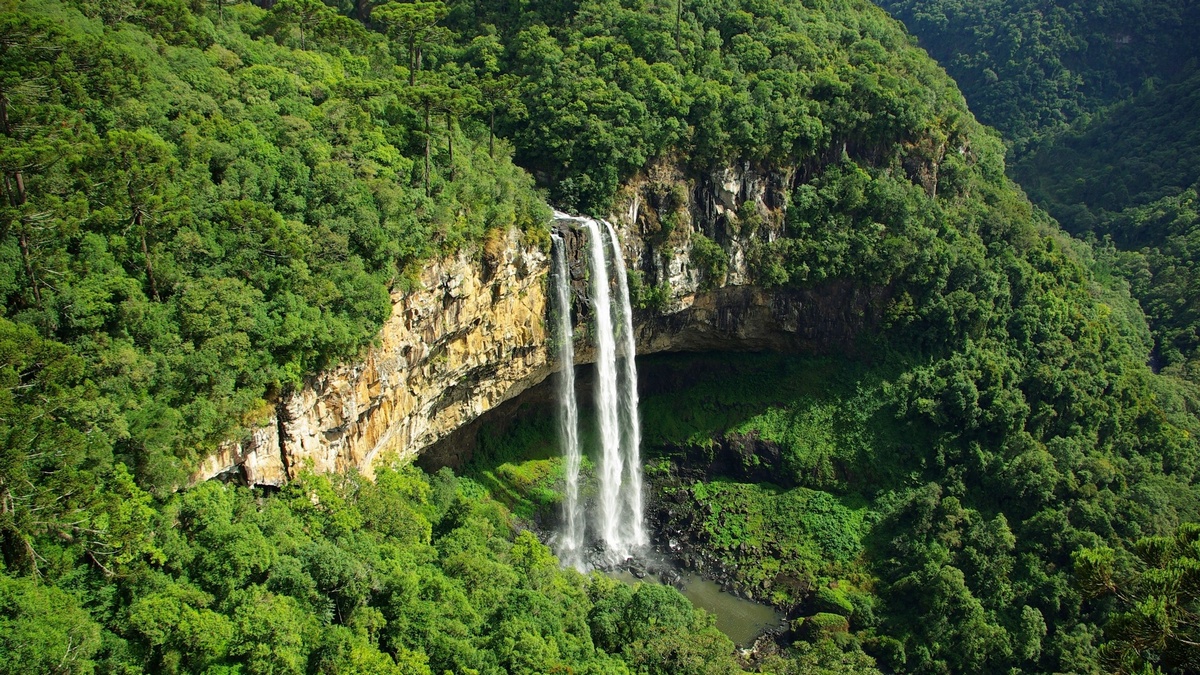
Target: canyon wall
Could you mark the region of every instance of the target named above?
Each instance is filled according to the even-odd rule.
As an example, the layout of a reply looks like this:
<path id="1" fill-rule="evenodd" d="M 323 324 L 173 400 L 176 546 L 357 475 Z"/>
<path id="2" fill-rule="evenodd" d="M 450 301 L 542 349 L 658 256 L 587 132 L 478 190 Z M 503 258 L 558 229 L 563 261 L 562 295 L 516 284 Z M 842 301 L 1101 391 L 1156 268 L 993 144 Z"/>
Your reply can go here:
<path id="1" fill-rule="evenodd" d="M 354 467 L 369 475 L 377 457 L 414 458 L 432 447 L 452 465 L 469 458 L 472 435 L 452 433 L 546 378 L 556 368 L 547 331 L 549 252 L 512 229 L 489 241 L 482 251 L 465 251 L 427 265 L 416 289 L 394 292 L 392 313 L 363 359 L 311 377 L 302 390 L 280 401 L 270 422 L 238 441 L 227 443 L 192 476 L 196 482 L 225 474 L 254 485 L 280 485 L 305 465 L 317 471 L 345 471 Z M 748 166 L 726 169 L 692 181 L 670 162 L 658 162 L 625 184 L 610 218 L 617 230 L 642 303 L 635 326 L 639 354 L 672 351 L 725 351 L 844 352 L 852 349 L 857 336 L 877 323 L 887 289 L 859 287 L 845 282 L 814 288 L 765 288 L 755 284 L 755 247 L 784 235 L 784 192 L 791 189 L 792 175 L 758 171 Z M 593 355 L 587 332 L 590 315 L 583 233 L 564 220 L 551 224 L 564 236 L 569 250 L 577 329 L 576 362 L 588 363 Z M 719 246 L 728 263 L 718 275 L 711 264 L 694 259 L 698 234 Z"/>
<path id="2" fill-rule="evenodd" d="M 455 429 L 541 380 L 550 373 L 546 323 L 547 303 L 545 279 L 549 256 L 535 243 L 527 243 L 515 228 L 489 243 L 484 253 L 465 251 L 426 266 L 417 289 L 392 293 L 392 313 L 363 359 L 311 377 L 302 389 L 280 402 L 271 421 L 239 442 L 227 443 L 193 475 L 194 482 L 232 472 L 249 484 L 280 485 L 304 465 L 322 473 L 356 468 L 368 475 L 376 458 L 389 453 L 407 459 Z"/>

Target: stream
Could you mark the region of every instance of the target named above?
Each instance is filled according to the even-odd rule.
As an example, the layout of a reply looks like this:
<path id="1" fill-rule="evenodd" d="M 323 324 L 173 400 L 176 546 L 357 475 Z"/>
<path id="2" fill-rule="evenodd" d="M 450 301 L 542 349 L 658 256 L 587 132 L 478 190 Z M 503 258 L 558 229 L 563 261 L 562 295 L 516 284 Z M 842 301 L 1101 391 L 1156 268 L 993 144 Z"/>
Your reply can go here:
<path id="1" fill-rule="evenodd" d="M 701 608 L 716 616 L 716 627 L 740 647 L 750 647 L 759 636 L 772 629 L 786 626 L 784 614 L 769 606 L 741 598 L 725 591 L 716 582 L 691 574 L 684 574 L 676 586 L 696 607 Z M 626 568 L 604 572 L 610 577 L 632 585 L 638 583 L 662 583 L 657 575 L 649 574 L 640 579 Z"/>

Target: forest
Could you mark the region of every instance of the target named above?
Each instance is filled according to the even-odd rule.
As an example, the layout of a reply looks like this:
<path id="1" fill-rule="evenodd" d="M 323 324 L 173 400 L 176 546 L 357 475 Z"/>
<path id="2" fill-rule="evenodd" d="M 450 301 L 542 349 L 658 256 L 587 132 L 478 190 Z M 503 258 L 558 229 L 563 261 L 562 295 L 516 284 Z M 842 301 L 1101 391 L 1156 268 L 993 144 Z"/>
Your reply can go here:
<path id="1" fill-rule="evenodd" d="M 865 0 L 648 0 L 227 3 L 177 0 L 0 0 L 0 296 L 0 552 L 0 673 L 257 673 L 1192 672 L 1199 668 L 1200 427 L 1196 373 L 1195 148 L 1162 159 L 1159 143 L 1195 136 L 1189 3 L 1111 3 L 1089 13 L 1073 2 L 1036 16 L 991 2 L 885 2 L 959 82 L 957 86 L 898 21 Z M 358 357 L 427 260 L 455 251 L 478 251 L 492 231 L 514 227 L 547 248 L 550 207 L 603 216 L 623 182 L 652 161 L 668 159 L 694 175 L 734 162 L 794 171 L 783 236 L 749 251 L 755 283 L 767 288 L 814 288 L 833 281 L 890 289 L 883 325 L 844 356 L 701 355 L 711 378 L 644 401 L 649 477 L 706 558 L 736 570 L 736 586 L 787 611 L 792 626 L 776 653 L 747 662 L 705 614 L 668 586 L 626 584 L 564 568 L 530 530 L 531 517 L 555 506 L 556 459 L 543 457 L 553 425 L 536 418 L 482 437 L 475 461 L 458 475 L 377 463 L 374 477 L 304 473 L 277 491 L 187 478 L 220 442 L 256 425 L 311 373 Z M 780 452 L 771 483 L 689 469 L 737 438 L 765 441 Z M 1139 49 L 1132 59 L 1116 39 L 1109 50 L 1085 48 L 1117 25 Z M 718 240 L 694 242 L 713 271 L 728 261 Z M 951 55 L 964 33 L 986 46 Z M 1030 40 L 1044 60 L 1014 58 Z"/>
<path id="2" fill-rule="evenodd" d="M 899 17 L 958 82 L 978 118 L 1001 131 L 1011 151 L 1010 173 L 1038 206 L 1049 212 L 1069 233 L 1092 240 L 1111 272 L 1126 279 L 1154 330 L 1156 363 L 1195 380 L 1199 308 L 1194 269 L 1197 220 L 1190 206 L 1200 174 L 1196 129 L 1200 57 L 1193 29 L 1200 16 L 1200 7 L 1190 2 L 1117 2 L 1083 3 L 1060 0 L 1051 3 L 947 2 L 939 0 L 881 0 L 879 4 Z"/>

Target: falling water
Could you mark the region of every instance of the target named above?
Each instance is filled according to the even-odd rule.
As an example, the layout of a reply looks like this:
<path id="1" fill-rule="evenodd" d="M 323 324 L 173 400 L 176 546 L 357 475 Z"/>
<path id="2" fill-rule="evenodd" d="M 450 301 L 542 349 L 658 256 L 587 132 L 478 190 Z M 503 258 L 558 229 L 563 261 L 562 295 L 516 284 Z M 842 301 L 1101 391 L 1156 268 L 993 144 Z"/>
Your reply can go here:
<path id="1" fill-rule="evenodd" d="M 600 470 L 600 534 L 607 550 L 620 554 L 624 553 L 620 527 L 621 504 L 620 493 L 623 469 L 622 463 L 620 417 L 618 410 L 618 384 L 615 341 L 606 254 L 601 233 L 596 221 L 589 219 L 583 223 L 588 233 L 594 312 L 593 336 L 595 341 L 597 377 L 596 390 L 596 404 L 601 445 Z"/>
<path id="2" fill-rule="evenodd" d="M 557 309 L 560 371 L 559 388 L 560 425 L 566 461 L 566 485 L 564 505 L 564 531 L 560 544 L 559 551 L 562 562 L 582 570 L 585 527 L 582 512 L 579 503 L 579 477 L 581 462 L 581 451 L 578 436 L 578 411 L 575 393 L 573 328 L 571 318 L 570 278 L 567 269 L 567 253 L 565 244 L 560 236 L 554 235 L 552 239 L 553 246 L 555 295 Z"/>
<path id="3" fill-rule="evenodd" d="M 633 331 L 632 311 L 625 265 L 620 245 L 612 225 L 605 222 L 610 239 L 618 289 L 620 331 L 623 343 L 620 355 L 623 359 L 623 378 L 620 384 L 622 423 L 622 447 L 628 482 L 624 492 L 624 517 L 625 527 L 622 533 L 627 543 L 638 548 L 648 543 L 643 521 L 642 482 L 640 451 L 641 438 L 637 384 L 636 353 L 636 343 Z"/>
<path id="4" fill-rule="evenodd" d="M 599 434 L 597 528 L 609 563 L 625 558 L 648 542 L 643 519 L 642 478 L 640 462 L 640 423 L 638 412 L 636 353 L 627 275 L 618 239 L 611 225 L 555 212 L 556 219 L 575 221 L 587 235 L 593 320 L 589 330 L 595 346 L 596 379 L 595 406 Z M 563 373 L 559 383 L 560 410 L 566 467 L 566 493 L 564 501 L 564 525 L 559 548 L 562 563 L 584 569 L 585 529 L 579 482 L 581 454 L 578 432 L 578 412 L 574 389 L 572 329 L 569 315 L 570 291 L 566 260 L 568 252 L 563 238 L 554 235 L 555 301 L 559 307 L 558 328 L 564 344 L 560 353 Z M 610 278 L 609 264 L 614 268 Z M 612 285 L 615 280 L 615 302 Z"/>

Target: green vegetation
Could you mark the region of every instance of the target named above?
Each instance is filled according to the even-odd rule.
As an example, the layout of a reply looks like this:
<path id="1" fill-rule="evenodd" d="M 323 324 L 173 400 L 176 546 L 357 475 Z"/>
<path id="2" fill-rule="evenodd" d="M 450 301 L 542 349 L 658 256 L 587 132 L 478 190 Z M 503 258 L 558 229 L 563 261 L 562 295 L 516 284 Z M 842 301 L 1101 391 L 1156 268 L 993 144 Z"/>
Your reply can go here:
<path id="1" fill-rule="evenodd" d="M 1031 196 L 1070 232 L 1101 243 L 1108 238 L 1123 253 L 1108 257 L 1109 271 L 1126 278 L 1154 330 L 1156 362 L 1195 380 L 1198 330 L 1196 298 L 1200 293 L 1191 270 L 1197 262 L 1196 248 L 1187 242 L 1195 222 L 1189 195 L 1200 178 L 1200 140 L 1197 136 L 1196 113 L 1200 93 L 1199 46 L 1193 35 L 1200 9 L 1192 2 L 999 2 L 992 0 L 880 0 L 879 4 L 899 16 L 958 81 L 979 119 L 998 128 L 1018 153 L 1010 172 Z"/>
<path id="2" fill-rule="evenodd" d="M 1188 0 L 1050 0 L 877 0 L 879 4 L 905 23 L 934 58 L 942 64 L 961 87 L 976 115 L 985 123 L 997 127 L 1019 150 L 1032 140 L 1086 118 L 1142 90 L 1148 80 L 1166 83 L 1176 79 L 1200 53 L 1200 47 L 1194 38 L 1194 26 L 1200 18 L 1200 8 Z"/>
<path id="3" fill-rule="evenodd" d="M 1156 353 L 1161 364 L 1197 380 L 1197 364 L 1200 360 L 1200 281 L 1193 270 L 1200 261 L 1200 219 L 1196 214 L 1196 181 L 1200 180 L 1200 140 L 1195 113 L 1200 105 L 1200 69 L 1184 80 L 1158 89 L 1151 89 L 1097 117 L 1090 124 L 1059 135 L 1012 169 L 1031 195 L 1072 233 L 1097 240 L 1109 240 L 1121 252 L 1113 256 L 1113 269 L 1125 278 L 1145 311 L 1154 332 Z"/>
<path id="4" fill-rule="evenodd" d="M 1138 364 L 1117 358 L 1099 384 L 1081 363 L 1066 374 L 1039 365 L 1021 381 L 1014 360 L 975 347 L 932 361 L 876 350 L 873 366 L 846 360 L 761 354 L 670 355 L 644 359 L 639 368 L 655 389 L 642 397 L 648 477 L 655 487 L 662 526 L 744 591 L 790 610 L 800 645 L 765 672 L 795 672 L 801 662 L 814 669 L 879 667 L 904 672 L 985 672 L 998 670 L 1099 672 L 1108 661 L 1106 604 L 1093 604 L 1094 592 L 1077 585 L 1071 566 L 1082 548 L 1102 546 L 1122 553 L 1126 541 L 1172 533 L 1179 523 L 1200 519 L 1194 469 L 1199 453 L 1193 400 L 1171 380 L 1153 376 Z M 522 443 L 542 443 L 516 432 L 498 434 L 495 441 L 517 452 Z M 1047 387 L 1068 397 L 1069 405 L 1046 398 Z M 520 429 L 539 427 L 552 440 L 553 426 L 530 424 Z M 1117 335 L 1107 320 L 1092 326 Z"/>
<path id="5" fill-rule="evenodd" d="M 560 568 L 551 553 L 528 532 L 514 532 L 507 512 L 476 485 L 443 472 L 430 481 L 414 469 L 383 469 L 370 482 L 357 477 L 303 476 L 266 500 L 248 490 L 209 482 L 171 499 L 154 516 L 155 534 L 146 555 L 112 562 L 107 575 L 80 569 L 59 582 L 65 590 L 0 573 L 0 672 L 107 672 L 386 673 L 427 674 L 433 672 L 544 673 L 567 667 L 590 673 L 733 673 L 732 644 L 713 627 L 712 617 L 696 610 L 672 588 L 657 586 L 628 587 Z M 114 595 L 111 582 L 119 581 L 123 592 Z"/>
<path id="6" fill-rule="evenodd" d="M 84 0 L 69 4 L 38 1 L 5 6 L 0 25 L 0 100 L 5 203 L 0 209 L 0 291 L 8 319 L 32 326 L 84 359 L 94 392 L 95 430 L 158 496 L 180 484 L 197 461 L 219 441 L 262 419 L 264 405 L 316 369 L 353 356 L 371 339 L 390 311 L 389 291 L 410 284 L 422 260 L 481 240 L 487 229 L 514 225 L 539 228 L 545 212 L 527 176 L 503 157 L 491 160 L 479 125 L 434 129 L 425 123 L 388 42 L 319 3 L 282 2 L 269 12 L 242 4 L 199 15 L 183 3 L 111 6 Z M 426 139 L 434 144 L 431 176 L 425 171 Z"/>
<path id="7" fill-rule="evenodd" d="M 691 259 L 698 267 L 702 273 L 703 278 L 702 287 L 708 289 L 715 287 L 723 283 L 728 269 L 728 256 L 718 244 L 701 233 L 696 232 L 691 235 Z"/>
<path id="8" fill-rule="evenodd" d="M 1148 205 L 1191 186 L 1200 175 L 1200 132 L 1195 128 L 1196 110 L 1200 103 L 1200 69 L 1193 69 L 1187 78 L 1160 87 L 1148 87 L 1143 92 L 1095 117 L 1086 125 L 1078 125 L 1050 139 L 1034 153 L 1013 167 L 1014 177 L 1070 231 L 1079 234 L 1092 232 L 1109 234 L 1123 246 L 1161 240 L 1110 221 L 1128 207 Z"/>
<path id="9" fill-rule="evenodd" d="M 783 607 L 795 607 L 810 597 L 817 578 L 836 579 L 858 572 L 858 558 L 863 552 L 862 542 L 870 524 L 864 501 L 850 506 L 828 493 L 802 488 L 784 490 L 765 484 L 714 482 L 693 484 L 688 490 L 697 512 L 703 515 L 698 527 L 697 537 L 720 565 L 732 570 L 732 577 L 740 587 Z M 668 497 L 683 488 L 667 487 L 664 492 Z M 853 612 L 852 605 L 845 615 Z"/>
<path id="10" fill-rule="evenodd" d="M 531 406 L 522 406 L 519 417 L 501 430 L 486 426 L 478 436 L 470 464 L 464 470 L 464 474 L 484 486 L 493 498 L 501 502 L 519 518 L 528 520 L 536 517 L 555 516 L 562 497 L 555 489 L 563 484 L 564 468 L 557 439 L 558 421 L 549 415 L 534 416 L 529 414 Z M 586 459 L 582 471 L 590 474 L 591 465 Z"/>
<path id="11" fill-rule="evenodd" d="M 743 0 L 637 1 L 588 0 L 570 5 L 452 2 L 447 24 L 477 48 L 470 65 L 481 72 L 493 67 L 515 77 L 512 98 L 496 117 L 497 128 L 514 141 L 517 161 L 547 182 L 552 202 L 565 208 L 603 215 L 621 181 L 657 157 L 679 157 L 689 170 L 704 171 L 738 160 L 816 172 L 845 152 L 855 159 L 879 167 L 902 157 L 915 164 L 941 161 L 948 147 L 955 147 L 971 123 L 956 89 L 885 14 L 861 0 L 765 3 Z"/>
<path id="12" fill-rule="evenodd" d="M 1200 668 L 1200 655 L 1195 648 L 1200 629 L 1196 616 L 1200 597 L 1200 525 L 1190 523 L 1182 526 L 1171 536 L 1140 538 L 1132 547 L 1132 556 L 1122 555 L 1110 548 L 1082 549 L 1075 557 L 1075 568 L 1079 583 L 1090 596 L 1113 596 L 1119 604 L 1120 612 L 1114 613 L 1105 629 L 1109 641 L 1103 652 L 1105 664 L 1112 672 L 1127 673 L 1144 672 L 1158 668 L 1167 672 L 1186 672 Z"/>
<path id="13" fill-rule="evenodd" d="M 676 393 L 647 395 L 644 415 L 653 471 L 704 550 L 749 590 L 793 608 L 798 644 L 760 666 L 774 672 L 1098 671 L 1112 653 L 1128 666 L 1185 664 L 1191 645 L 1182 642 L 1148 660 L 1121 627 L 1174 620 L 1188 595 L 1162 610 L 1095 599 L 1071 571 L 1085 557 L 1122 559 L 1139 538 L 1177 536 L 1173 557 L 1190 561 L 1187 521 L 1200 520 L 1198 397 L 1184 382 L 1149 372 L 1145 322 L 1113 270 L 1141 267 L 1132 290 L 1171 309 L 1193 294 L 1194 194 L 1135 187 L 1151 201 L 1119 217 L 1151 234 L 1135 257 L 1077 244 L 1031 207 L 1005 178 L 1002 141 L 975 123 L 956 87 L 883 12 L 862 0 L 514 3 L 431 2 L 331 7 L 314 0 L 282 0 L 269 9 L 219 3 L 0 0 L 0 161 L 5 201 L 0 214 L 0 551 L 0 673 L 52 663 L 65 672 L 735 672 L 731 644 L 671 589 L 623 586 L 567 571 L 510 514 L 529 518 L 554 506 L 553 423 L 536 420 L 487 437 L 469 479 L 381 467 L 374 478 L 303 476 L 272 496 L 209 482 L 177 493 L 195 463 L 221 440 L 268 417 L 271 404 L 313 370 L 357 355 L 429 257 L 483 244 L 498 227 L 521 226 L 537 240 L 546 211 L 524 166 L 562 207 L 603 213 L 624 180 L 654 160 L 673 161 L 694 180 L 737 161 L 785 176 L 786 235 L 748 250 L 756 277 L 783 290 L 852 287 L 877 298 L 882 324 L 853 343 L 819 346 L 860 360 L 738 356 L 713 369 L 684 368 Z M 1161 353 L 1191 359 L 1194 319 L 1153 312 Z M 728 263 L 719 241 L 695 238 L 694 253 L 711 283 Z M 1160 573 L 1145 573 L 1129 586 L 1161 605 Z M 659 234 L 669 235 L 685 197 L 673 191 Z M 665 289 L 641 286 L 639 305 L 660 306 Z M 1154 48 L 1130 72 L 1156 66 Z M 1038 112 L 1023 129 L 1051 127 Z M 833 322 L 847 309 L 817 307 Z M 753 231 L 752 208 L 738 222 Z"/>

